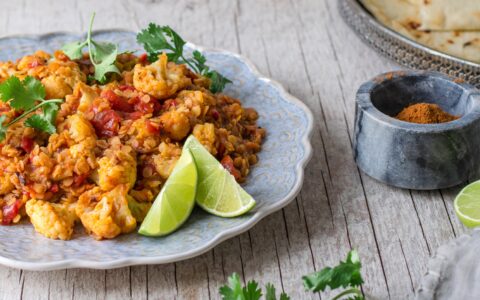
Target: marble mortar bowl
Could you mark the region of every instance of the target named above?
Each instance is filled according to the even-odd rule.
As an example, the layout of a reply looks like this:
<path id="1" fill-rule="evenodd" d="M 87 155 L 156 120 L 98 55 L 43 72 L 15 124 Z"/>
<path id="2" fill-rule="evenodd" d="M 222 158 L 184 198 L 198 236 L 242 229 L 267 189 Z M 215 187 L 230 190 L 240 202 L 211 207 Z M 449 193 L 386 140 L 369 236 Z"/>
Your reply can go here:
<path id="1" fill-rule="evenodd" d="M 356 96 L 356 110 L 353 148 L 355 161 L 361 170 L 373 178 L 390 185 L 403 188 L 422 190 L 427 190 L 451 187 L 466 181 L 480 179 L 480 91 L 469 85 L 436 72 L 410 71 L 399 71 L 382 74 L 363 84 L 359 89 Z M 401 121 L 394 118 L 402 109 L 411 104 L 420 102 L 434 103 L 440 106 L 443 110 L 460 118 L 451 122 L 436 124 L 418 124 Z"/>

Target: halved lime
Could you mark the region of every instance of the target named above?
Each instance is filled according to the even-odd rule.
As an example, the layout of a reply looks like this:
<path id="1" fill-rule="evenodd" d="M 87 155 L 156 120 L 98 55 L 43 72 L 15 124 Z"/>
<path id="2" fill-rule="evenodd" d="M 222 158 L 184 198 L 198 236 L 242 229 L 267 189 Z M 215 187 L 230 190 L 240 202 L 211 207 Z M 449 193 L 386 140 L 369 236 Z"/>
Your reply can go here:
<path id="1" fill-rule="evenodd" d="M 468 227 L 475 227 L 480 225 L 480 181 L 476 181 L 468 185 L 464 188 L 461 191 L 457 196 L 454 201 L 454 205 L 455 211 L 458 217 L 463 224 Z"/>
<path id="2" fill-rule="evenodd" d="M 196 203 L 205 210 L 212 214 L 223 217 L 233 217 L 241 215 L 252 209 L 256 203 L 254 199 L 237 183 L 235 179 L 208 151 L 192 134 L 186 141 L 184 145 L 184 149 L 189 149 L 194 157 L 198 172 L 198 183 L 197 188 Z"/>
<path id="3" fill-rule="evenodd" d="M 197 171 L 194 160 L 191 153 L 188 149 L 183 149 L 182 154 L 169 177 L 157 197 L 140 227 L 138 231 L 140 234 L 148 236 L 161 236 L 171 233 L 180 227 L 187 219 L 191 214 L 195 201 L 197 182 Z"/>

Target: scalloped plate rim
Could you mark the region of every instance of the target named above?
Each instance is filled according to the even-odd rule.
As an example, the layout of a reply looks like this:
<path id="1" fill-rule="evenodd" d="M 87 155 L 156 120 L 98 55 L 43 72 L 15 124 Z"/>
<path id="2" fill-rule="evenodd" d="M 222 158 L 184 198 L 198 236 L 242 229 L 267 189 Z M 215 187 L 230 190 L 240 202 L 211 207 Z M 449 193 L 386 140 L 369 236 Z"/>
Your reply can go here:
<path id="1" fill-rule="evenodd" d="M 296 180 L 294 185 L 290 191 L 286 196 L 265 208 L 254 213 L 251 218 L 242 224 L 219 233 L 202 246 L 179 254 L 147 257 L 141 256 L 124 258 L 103 262 L 85 259 L 68 259 L 45 263 L 46 262 L 30 262 L 6 258 L 0 255 L 0 264 L 14 268 L 36 271 L 44 271 L 73 268 L 110 269 L 136 265 L 155 264 L 165 264 L 184 260 L 198 256 L 210 250 L 224 241 L 247 231 L 262 219 L 284 207 L 292 201 L 298 194 L 302 188 L 304 177 L 304 170 L 312 156 L 312 146 L 310 141 L 313 130 L 314 120 L 313 115 L 309 108 L 300 100 L 286 91 L 286 89 L 278 82 L 262 75 L 250 60 L 238 54 L 218 48 L 211 48 L 199 46 L 188 41 L 187 44 L 190 48 L 202 51 L 214 52 L 232 56 L 245 65 L 257 80 L 262 81 L 270 85 L 279 92 L 280 98 L 297 106 L 305 113 L 307 120 L 307 127 L 301 141 L 305 154 L 297 163 L 295 167 Z M 17 34 L 0 37 L 1 40 L 16 38 L 22 38 L 36 40 L 40 40 L 53 35 L 71 35 L 82 36 L 78 33 L 66 31 L 56 31 L 42 34 Z M 119 28 L 95 30 L 92 33 L 109 33 L 114 32 L 133 33 L 133 31 Z"/>

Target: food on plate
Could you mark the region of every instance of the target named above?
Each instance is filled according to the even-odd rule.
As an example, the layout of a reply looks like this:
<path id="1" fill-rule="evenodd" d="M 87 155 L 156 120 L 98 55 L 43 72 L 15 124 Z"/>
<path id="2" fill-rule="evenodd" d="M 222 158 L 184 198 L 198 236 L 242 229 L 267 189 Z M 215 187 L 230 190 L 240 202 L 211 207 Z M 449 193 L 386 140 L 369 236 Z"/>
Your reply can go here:
<path id="1" fill-rule="evenodd" d="M 240 183 L 245 181 L 252 165 L 256 164 L 265 130 L 257 125 L 258 113 L 252 108 L 244 108 L 240 101 L 220 92 L 231 81 L 208 67 L 204 56 L 196 50 L 191 56 L 183 53 L 184 41 L 170 27 L 152 24 L 137 35 L 138 42 L 144 46 L 147 53 L 138 55 L 128 52 L 118 53 L 116 45 L 93 40 L 90 29 L 86 40 L 69 44 L 51 54 L 41 51 L 23 57 L 15 62 L 0 62 L 0 201 L 0 220 L 3 225 L 17 224 L 22 218 L 30 220 L 37 232 L 49 238 L 67 240 L 72 238 L 76 224 L 82 224 L 86 232 L 96 239 L 110 239 L 124 233 L 132 232 L 147 215 L 155 198 L 170 177 L 182 155 L 182 148 L 188 136 L 193 135 Z M 165 194 L 185 196 L 181 186 L 171 184 Z"/>
<path id="2" fill-rule="evenodd" d="M 419 43 L 439 51 L 474 62 L 480 62 L 480 18 L 478 4 L 477 0 L 447 1 L 431 0 L 427 1 L 419 0 L 393 0 L 389 1 L 377 0 L 359 0 L 381 23 L 399 33 Z"/>
<path id="3" fill-rule="evenodd" d="M 453 121 L 459 118 L 444 111 L 441 107 L 436 104 L 430 103 L 415 103 L 406 107 L 395 116 L 395 118 L 406 122 L 424 124 L 435 124 Z"/>

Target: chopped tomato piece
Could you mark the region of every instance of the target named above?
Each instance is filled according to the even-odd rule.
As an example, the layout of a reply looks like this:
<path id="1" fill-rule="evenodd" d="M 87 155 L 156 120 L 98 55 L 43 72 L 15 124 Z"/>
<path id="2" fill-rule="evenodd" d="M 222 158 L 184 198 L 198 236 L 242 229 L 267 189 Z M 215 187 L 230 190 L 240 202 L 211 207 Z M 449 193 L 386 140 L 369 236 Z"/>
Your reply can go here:
<path id="1" fill-rule="evenodd" d="M 212 114 L 213 119 L 218 120 L 220 118 L 220 114 L 219 113 L 216 109 L 212 109 L 211 112 L 211 116 Z"/>
<path id="2" fill-rule="evenodd" d="M 96 114 L 91 122 L 95 129 L 97 134 L 102 137 L 111 137 L 117 134 L 120 127 L 121 117 L 115 111 L 110 109 L 111 110 L 105 110 L 101 111 Z"/>
<path id="3" fill-rule="evenodd" d="M 83 174 L 82 175 L 78 175 L 74 176 L 74 180 L 73 184 L 76 188 L 77 187 L 84 183 L 88 176 L 89 175 Z"/>
<path id="4" fill-rule="evenodd" d="M 21 200 L 16 200 L 15 202 L 9 205 L 4 206 L 2 209 L 2 215 L 3 213 L 2 221 L 2 225 L 7 225 L 11 224 L 11 223 L 18 214 L 20 208 L 22 204 Z"/>
<path id="5" fill-rule="evenodd" d="M 142 117 L 143 115 L 143 113 L 138 111 L 134 111 L 136 112 L 128 113 L 124 113 L 124 117 L 125 119 L 136 120 Z"/>
<path id="6" fill-rule="evenodd" d="M 53 193 L 57 193 L 59 191 L 59 187 L 58 184 L 54 184 L 50 187 L 50 191 Z"/>
<path id="7" fill-rule="evenodd" d="M 133 112 L 134 110 L 134 106 L 129 103 L 125 98 L 118 95 L 111 90 L 105 90 L 101 92 L 101 97 L 108 100 L 110 103 L 111 108 L 118 111 L 127 112 Z"/>
<path id="8" fill-rule="evenodd" d="M 233 175 L 236 180 L 238 180 L 241 176 L 240 171 L 235 168 L 232 158 L 228 155 L 226 155 L 221 161 L 222 166 L 227 170 L 229 171 L 231 175 Z"/>
<path id="9" fill-rule="evenodd" d="M 39 66 L 43 64 L 42 63 L 36 59 L 31 62 L 27 64 L 28 68 L 34 68 Z"/>
<path id="10" fill-rule="evenodd" d="M 148 54 L 145 53 L 141 54 L 138 58 L 139 62 L 142 63 L 146 63 L 147 61 L 148 56 L 146 55 Z"/>
<path id="11" fill-rule="evenodd" d="M 33 150 L 34 146 L 34 140 L 32 138 L 26 137 L 22 137 L 21 143 L 21 147 L 25 152 L 29 153 Z"/>
<path id="12" fill-rule="evenodd" d="M 157 134 L 160 132 L 161 127 L 160 127 L 161 125 L 157 123 L 153 122 L 149 120 L 146 120 L 146 127 L 148 131 L 152 133 Z"/>
<path id="13" fill-rule="evenodd" d="M 135 91 L 135 88 L 133 86 L 129 85 L 120 85 L 118 88 L 122 91 L 127 91 L 127 90 L 131 91 Z"/>

